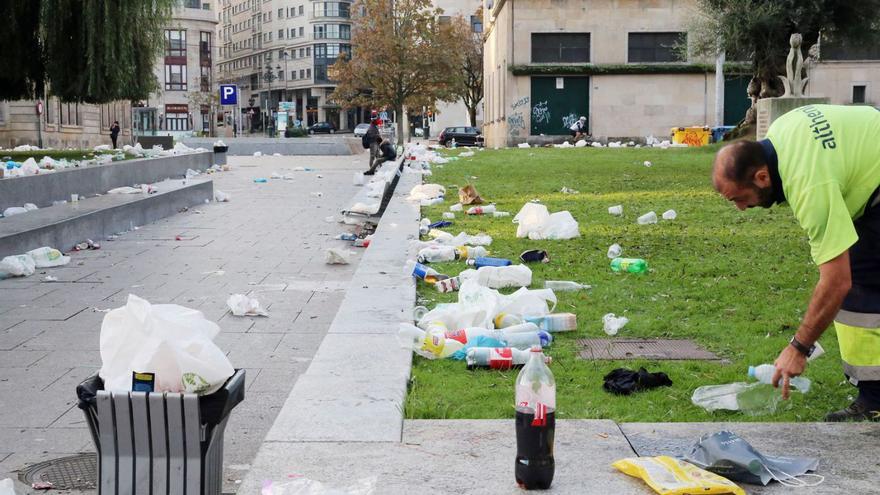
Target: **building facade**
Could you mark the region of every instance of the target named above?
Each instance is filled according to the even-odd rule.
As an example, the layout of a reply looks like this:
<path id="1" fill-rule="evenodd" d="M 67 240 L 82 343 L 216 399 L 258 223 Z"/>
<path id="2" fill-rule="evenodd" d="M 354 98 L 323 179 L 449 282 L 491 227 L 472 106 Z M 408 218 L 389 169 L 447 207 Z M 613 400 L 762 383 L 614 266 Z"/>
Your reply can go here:
<path id="1" fill-rule="evenodd" d="M 650 135 L 665 139 L 673 126 L 716 126 L 715 60 L 692 60 L 687 54 L 687 20 L 696 14 L 693 0 L 484 0 L 485 51 L 484 66 L 484 132 L 487 146 L 509 146 L 524 142 L 546 142 L 568 135 L 568 126 L 582 115 L 587 118 L 589 134 L 598 139 L 642 139 Z M 836 62 L 827 59 L 851 57 L 834 53 L 810 69 L 810 95 L 831 97 L 832 103 L 873 103 L 872 81 L 880 77 L 880 57 Z M 723 103 L 723 125 L 735 125 L 742 119 L 751 102 L 747 99 L 748 64 L 725 64 Z"/>
<path id="2" fill-rule="evenodd" d="M 290 120 L 307 125 L 322 121 L 328 121 L 341 130 L 352 128 L 364 118 L 357 110 L 343 110 L 329 99 L 336 86 L 328 79 L 328 67 L 334 63 L 340 53 L 351 53 L 351 0 L 322 1 L 308 0 L 220 0 L 221 15 L 220 38 L 221 43 L 218 78 L 223 83 L 237 84 L 240 90 L 245 132 L 261 132 L 268 127 L 281 102 L 289 102 L 295 106 Z"/>

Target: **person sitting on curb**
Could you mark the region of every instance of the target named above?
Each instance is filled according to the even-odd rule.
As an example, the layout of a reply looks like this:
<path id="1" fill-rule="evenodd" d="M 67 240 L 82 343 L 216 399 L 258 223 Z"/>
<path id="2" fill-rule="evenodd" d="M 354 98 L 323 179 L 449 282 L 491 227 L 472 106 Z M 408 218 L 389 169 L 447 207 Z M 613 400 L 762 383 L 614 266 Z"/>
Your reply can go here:
<path id="1" fill-rule="evenodd" d="M 582 139 L 586 138 L 586 119 L 583 115 L 579 119 L 570 126 L 570 134 L 575 142 Z"/>
<path id="2" fill-rule="evenodd" d="M 373 175 L 381 164 L 387 161 L 394 161 L 397 157 L 397 153 L 394 145 L 388 139 L 384 139 L 379 146 L 380 154 L 376 159 L 372 167 L 365 175 Z"/>

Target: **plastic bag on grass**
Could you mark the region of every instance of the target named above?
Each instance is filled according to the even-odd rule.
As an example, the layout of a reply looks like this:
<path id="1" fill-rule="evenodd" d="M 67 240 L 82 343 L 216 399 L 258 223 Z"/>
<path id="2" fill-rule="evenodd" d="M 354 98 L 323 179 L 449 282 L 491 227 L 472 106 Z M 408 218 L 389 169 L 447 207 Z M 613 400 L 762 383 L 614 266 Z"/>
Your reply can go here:
<path id="1" fill-rule="evenodd" d="M 219 330 L 218 325 L 206 319 L 200 311 L 172 304 L 152 304 L 134 295 L 129 295 L 125 306 L 115 309 L 106 314 L 101 327 L 100 340 L 100 350 L 102 365 L 99 375 L 104 381 L 105 390 L 116 392 L 131 392 L 133 372 L 155 373 L 155 392 L 183 392 L 201 394 L 210 394 L 218 390 L 235 371 L 225 354 L 213 341 Z"/>
<path id="2" fill-rule="evenodd" d="M 464 271 L 459 274 L 459 277 L 463 282 L 467 280 L 474 280 L 480 285 L 494 289 L 513 287 L 527 287 L 531 285 L 532 277 L 532 272 L 527 265 L 511 265 L 501 267 L 489 266 L 485 266 L 476 270 L 470 269 Z"/>
<path id="3" fill-rule="evenodd" d="M 630 476 L 641 479 L 659 495 L 690 495 L 694 494 L 715 495 L 731 494 L 736 495 L 746 495 L 746 492 L 731 481 L 686 462 L 667 456 L 624 458 L 612 463 L 613 467 Z"/>

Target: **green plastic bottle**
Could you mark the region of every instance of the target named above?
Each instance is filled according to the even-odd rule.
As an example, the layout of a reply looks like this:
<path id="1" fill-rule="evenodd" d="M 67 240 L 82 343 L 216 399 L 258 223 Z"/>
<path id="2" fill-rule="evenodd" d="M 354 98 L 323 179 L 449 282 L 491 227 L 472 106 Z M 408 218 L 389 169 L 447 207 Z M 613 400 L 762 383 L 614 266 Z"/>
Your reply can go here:
<path id="1" fill-rule="evenodd" d="M 644 259 L 628 258 L 622 258 L 618 257 L 613 259 L 611 262 L 611 269 L 615 272 L 642 273 L 646 272 L 648 268 L 647 263 Z"/>

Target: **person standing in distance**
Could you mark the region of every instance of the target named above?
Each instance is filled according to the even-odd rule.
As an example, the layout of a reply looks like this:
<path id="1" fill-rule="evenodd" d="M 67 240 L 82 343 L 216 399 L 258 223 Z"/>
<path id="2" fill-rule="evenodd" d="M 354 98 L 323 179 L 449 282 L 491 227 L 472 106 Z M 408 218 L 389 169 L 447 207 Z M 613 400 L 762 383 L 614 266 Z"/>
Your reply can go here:
<path id="1" fill-rule="evenodd" d="M 819 279 L 806 312 L 796 332 L 775 361 L 776 371 L 771 381 L 777 386 L 782 379 L 783 397 L 788 398 L 789 379 L 803 373 L 815 343 L 830 324 L 834 321 L 845 375 L 858 389 L 858 397 L 847 408 L 827 414 L 824 421 L 880 421 L 880 111 L 868 106 L 809 105 L 792 110 L 772 123 L 765 139 L 757 142 L 746 140 L 737 141 L 722 148 L 714 159 L 713 182 L 717 191 L 741 210 L 756 207 L 769 208 L 775 204 L 787 203 L 809 238 L 812 259 L 818 265 Z"/>
<path id="2" fill-rule="evenodd" d="M 120 127 L 118 121 L 114 121 L 110 128 L 110 135 L 112 143 L 113 149 L 117 149 L 117 139 L 120 132 Z"/>

